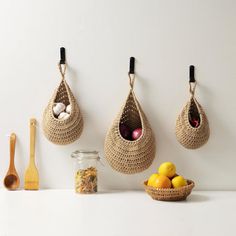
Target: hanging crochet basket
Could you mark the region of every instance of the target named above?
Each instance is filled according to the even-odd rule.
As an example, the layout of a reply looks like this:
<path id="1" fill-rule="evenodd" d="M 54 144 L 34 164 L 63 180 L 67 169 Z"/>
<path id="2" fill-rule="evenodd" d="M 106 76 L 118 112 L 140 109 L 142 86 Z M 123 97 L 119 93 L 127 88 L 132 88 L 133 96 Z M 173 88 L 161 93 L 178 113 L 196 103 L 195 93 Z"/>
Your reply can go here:
<path id="1" fill-rule="evenodd" d="M 71 90 L 64 77 L 65 76 L 65 72 L 66 66 L 63 72 L 60 63 L 59 68 L 62 76 L 62 80 L 59 86 L 55 91 L 44 112 L 43 116 L 43 120 L 42 124 L 44 133 L 47 139 L 53 143 L 60 145 L 64 145 L 72 143 L 77 140 L 80 136 L 82 132 L 83 126 L 83 121 L 81 113 L 79 107 L 73 94 Z M 67 119 L 58 119 L 53 112 L 53 108 L 55 103 L 62 103 L 66 106 L 71 105 L 71 110 L 69 115 Z"/>
<path id="2" fill-rule="evenodd" d="M 126 101 L 107 134 L 105 140 L 105 156 L 108 162 L 113 169 L 119 172 L 126 174 L 132 174 L 137 173 L 143 171 L 149 167 L 152 163 L 155 156 L 155 139 L 152 130 L 148 121 L 139 103 L 134 94 L 133 90 L 134 76 L 132 80 L 130 76 L 130 82 L 131 88 L 128 96 Z M 142 134 L 138 139 L 133 141 L 125 139 L 122 135 L 120 131 L 120 125 L 124 125 L 128 127 L 132 130 L 138 128 L 142 128 Z"/>
<path id="3" fill-rule="evenodd" d="M 203 109 L 196 99 L 194 95 L 196 85 L 195 81 L 193 89 L 191 83 L 190 84 L 190 89 L 191 97 L 189 101 L 187 103 L 178 117 L 176 123 L 176 135 L 177 139 L 181 145 L 188 149 L 196 149 L 202 146 L 208 141 L 210 134 L 210 132 L 208 120 L 206 115 Z"/>

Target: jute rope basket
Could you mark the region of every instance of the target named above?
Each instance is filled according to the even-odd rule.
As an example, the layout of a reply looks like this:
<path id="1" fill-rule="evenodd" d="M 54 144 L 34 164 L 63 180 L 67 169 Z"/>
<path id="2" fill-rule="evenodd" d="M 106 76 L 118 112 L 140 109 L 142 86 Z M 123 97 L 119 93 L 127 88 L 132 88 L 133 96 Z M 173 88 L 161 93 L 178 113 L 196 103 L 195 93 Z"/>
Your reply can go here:
<path id="1" fill-rule="evenodd" d="M 144 186 L 145 190 L 154 200 L 167 201 L 178 201 L 185 200 L 190 194 L 195 185 L 193 181 L 189 180 L 187 180 L 188 185 L 178 188 L 161 188 L 157 189 L 153 187 L 147 185 L 148 180 L 144 182 Z"/>
<path id="2" fill-rule="evenodd" d="M 202 146 L 208 141 L 210 134 L 210 132 L 208 120 L 206 115 L 203 109 L 194 96 L 196 84 L 195 82 L 194 87 L 192 87 L 190 82 L 190 91 L 191 95 L 190 99 L 187 103 L 178 117 L 176 123 L 176 127 L 175 131 L 178 142 L 183 146 L 188 149 L 196 149 Z M 200 120 L 200 123 L 198 127 L 193 127 L 190 123 L 190 110 L 194 108 L 198 112 Z"/>
<path id="3" fill-rule="evenodd" d="M 131 88 L 128 96 L 121 110 L 112 125 L 106 136 L 105 141 L 104 149 L 106 158 L 111 167 L 115 170 L 122 173 L 127 174 L 132 174 L 140 172 L 148 168 L 152 163 L 155 156 L 155 139 L 152 130 L 148 121 L 139 103 L 134 94 L 133 87 L 135 77 L 131 78 L 130 76 L 130 84 Z M 133 141 L 128 140 L 124 139 L 120 133 L 120 124 L 124 124 L 128 126 L 132 129 L 139 127 L 143 128 L 142 129 L 142 134 L 137 140 Z"/>
<path id="4" fill-rule="evenodd" d="M 79 107 L 73 94 L 70 88 L 65 79 L 66 64 L 63 71 L 60 63 L 59 65 L 60 72 L 62 76 L 62 79 L 59 86 L 55 91 L 45 110 L 44 111 L 42 124 L 44 133 L 47 139 L 53 143 L 60 145 L 64 145 L 72 143 L 77 140 L 80 136 L 82 132 L 83 128 L 83 121 L 81 113 Z M 59 120 L 58 118 L 54 117 L 53 111 L 53 107 L 55 103 L 59 103 L 60 102 L 64 103 L 66 106 L 70 104 L 71 106 L 71 111 L 70 115 L 67 119 L 63 120 Z"/>

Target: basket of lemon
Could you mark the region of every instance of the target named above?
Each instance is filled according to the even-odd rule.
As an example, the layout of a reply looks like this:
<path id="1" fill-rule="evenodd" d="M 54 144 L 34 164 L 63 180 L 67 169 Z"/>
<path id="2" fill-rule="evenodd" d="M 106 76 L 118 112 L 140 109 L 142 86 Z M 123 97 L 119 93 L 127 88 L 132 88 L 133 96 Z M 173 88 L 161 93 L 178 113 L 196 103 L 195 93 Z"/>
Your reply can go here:
<path id="1" fill-rule="evenodd" d="M 188 180 L 184 178 L 184 177 L 177 174 L 176 173 L 176 168 L 174 164 L 170 162 L 166 162 L 161 164 L 159 168 L 157 173 L 152 174 L 149 179 L 144 182 L 144 186 L 145 190 L 154 200 L 167 201 L 178 201 L 185 200 L 187 197 L 191 192 L 194 186 L 194 182 L 192 180 Z"/>

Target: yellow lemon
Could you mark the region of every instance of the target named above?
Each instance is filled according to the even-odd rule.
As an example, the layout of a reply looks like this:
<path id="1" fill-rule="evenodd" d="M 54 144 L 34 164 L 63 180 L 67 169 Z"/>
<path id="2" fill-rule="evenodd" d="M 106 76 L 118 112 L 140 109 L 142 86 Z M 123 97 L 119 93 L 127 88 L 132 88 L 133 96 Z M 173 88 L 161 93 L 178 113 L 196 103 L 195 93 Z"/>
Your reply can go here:
<path id="1" fill-rule="evenodd" d="M 153 174 L 149 177 L 147 185 L 149 186 L 153 186 L 156 180 L 159 175 L 156 173 L 154 174 Z"/>
<path id="2" fill-rule="evenodd" d="M 170 178 L 172 178 L 176 173 L 176 168 L 174 164 L 170 162 L 165 162 L 161 164 L 158 170 L 159 172 L 159 174 L 164 175 Z"/>
<path id="3" fill-rule="evenodd" d="M 177 188 L 182 187 L 187 185 L 187 181 L 181 176 L 176 176 L 178 177 L 174 177 L 171 182 L 172 182 L 172 186 L 175 188 Z"/>

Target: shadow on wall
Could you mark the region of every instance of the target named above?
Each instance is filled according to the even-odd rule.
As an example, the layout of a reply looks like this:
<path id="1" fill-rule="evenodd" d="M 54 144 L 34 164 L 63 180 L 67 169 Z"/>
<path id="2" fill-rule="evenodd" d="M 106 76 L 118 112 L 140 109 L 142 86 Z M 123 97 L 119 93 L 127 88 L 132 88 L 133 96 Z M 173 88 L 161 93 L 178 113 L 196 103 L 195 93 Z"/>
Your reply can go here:
<path id="1" fill-rule="evenodd" d="M 17 135 L 16 140 L 15 158 L 15 163 L 17 172 L 20 178 L 20 189 L 24 187 L 24 174 L 26 167 L 27 169 L 29 158 L 29 152 L 24 152 L 24 146 L 21 139 Z M 24 157 L 23 153 L 27 153 L 27 157 Z"/>
<path id="2" fill-rule="evenodd" d="M 40 189 L 48 189 L 51 187 L 48 185 L 48 181 L 50 178 L 50 174 L 52 173 L 48 173 L 47 174 L 46 169 L 43 164 L 46 162 L 42 159 L 44 158 L 42 154 L 43 147 L 42 144 L 42 139 L 46 139 L 47 142 L 49 142 L 44 135 L 43 132 L 41 125 L 39 120 L 38 119 L 36 134 L 36 139 L 37 141 L 35 149 L 36 149 L 35 155 L 35 159 L 36 165 L 39 171 L 39 183 Z"/>
<path id="3" fill-rule="evenodd" d="M 76 88 L 72 90 L 75 90 L 73 91 L 72 91 L 74 95 L 77 99 L 78 101 L 78 97 L 75 95 L 79 94 L 79 92 L 78 87 L 79 89 L 78 83 L 79 79 L 78 79 L 79 77 L 77 71 L 71 67 L 67 64 L 67 69 L 66 76 L 65 78 L 68 83 L 71 89 L 72 88 Z"/>

